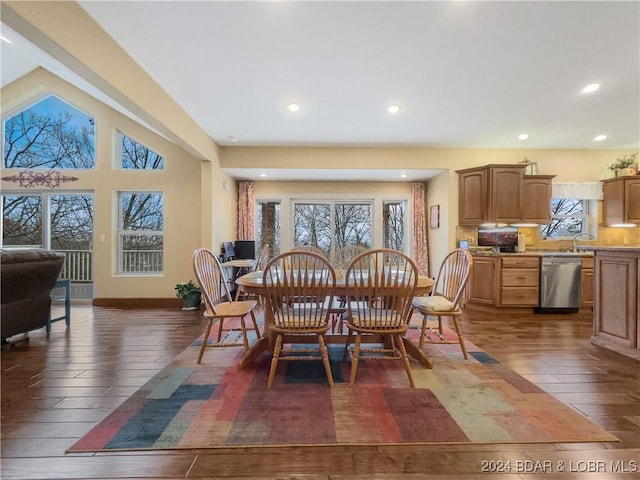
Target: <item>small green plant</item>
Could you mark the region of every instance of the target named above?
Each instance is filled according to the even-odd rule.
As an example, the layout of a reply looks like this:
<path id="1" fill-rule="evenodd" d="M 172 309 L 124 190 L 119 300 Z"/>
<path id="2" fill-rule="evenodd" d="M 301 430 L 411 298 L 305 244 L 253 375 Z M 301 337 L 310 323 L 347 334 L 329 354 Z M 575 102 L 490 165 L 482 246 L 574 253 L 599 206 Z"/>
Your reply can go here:
<path id="1" fill-rule="evenodd" d="M 622 155 L 616 159 L 614 163 L 611 164 L 608 168 L 613 171 L 616 172 L 622 169 L 627 168 L 637 163 L 638 152 L 634 152 L 636 153 Z"/>
<path id="2" fill-rule="evenodd" d="M 200 294 L 201 292 L 200 288 L 191 280 L 189 282 L 183 283 L 185 282 L 179 283 L 175 286 L 176 296 L 179 298 L 183 298 Z"/>

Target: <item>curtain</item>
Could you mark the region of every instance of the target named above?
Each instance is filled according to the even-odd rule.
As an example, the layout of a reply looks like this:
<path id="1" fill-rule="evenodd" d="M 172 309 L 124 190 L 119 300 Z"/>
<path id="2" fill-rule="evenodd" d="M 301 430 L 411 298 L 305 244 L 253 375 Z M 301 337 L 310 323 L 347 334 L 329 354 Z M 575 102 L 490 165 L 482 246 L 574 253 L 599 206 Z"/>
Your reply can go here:
<path id="1" fill-rule="evenodd" d="M 253 187 L 253 181 L 238 181 L 237 215 L 237 240 L 255 240 L 254 235 L 254 223 L 255 207 Z"/>
<path id="2" fill-rule="evenodd" d="M 603 186 L 602 182 L 597 181 L 595 182 L 552 182 L 552 198 L 572 198 L 584 200 L 602 200 L 603 196 Z"/>
<path id="3" fill-rule="evenodd" d="M 413 234 L 414 254 L 414 259 L 420 275 L 428 275 L 428 257 L 426 227 L 425 200 L 425 183 L 415 182 L 412 185 Z"/>

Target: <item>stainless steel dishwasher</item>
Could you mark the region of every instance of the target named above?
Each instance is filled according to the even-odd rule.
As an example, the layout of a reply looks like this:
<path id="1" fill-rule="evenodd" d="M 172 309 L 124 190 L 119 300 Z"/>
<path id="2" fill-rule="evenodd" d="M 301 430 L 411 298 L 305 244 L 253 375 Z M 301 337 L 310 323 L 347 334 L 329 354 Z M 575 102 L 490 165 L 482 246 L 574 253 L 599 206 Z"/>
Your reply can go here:
<path id="1" fill-rule="evenodd" d="M 580 305 L 581 271 L 581 256 L 543 256 L 541 260 L 540 281 L 540 306 L 536 309 L 536 313 L 577 313 Z"/>

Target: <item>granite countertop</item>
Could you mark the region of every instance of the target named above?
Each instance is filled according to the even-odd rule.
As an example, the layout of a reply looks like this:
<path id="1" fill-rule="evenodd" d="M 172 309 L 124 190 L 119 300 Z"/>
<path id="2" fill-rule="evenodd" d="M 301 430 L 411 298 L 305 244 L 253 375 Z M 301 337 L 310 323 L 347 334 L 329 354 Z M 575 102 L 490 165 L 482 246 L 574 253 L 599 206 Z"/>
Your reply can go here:
<path id="1" fill-rule="evenodd" d="M 578 246 L 577 248 L 585 252 L 592 253 L 595 251 L 610 251 L 631 252 L 636 252 L 640 253 L 640 246 Z"/>
<path id="2" fill-rule="evenodd" d="M 535 251 L 531 250 L 531 251 L 511 253 L 500 252 L 496 253 L 491 251 L 469 251 L 474 256 L 498 257 L 515 256 L 525 256 L 540 257 L 553 256 L 576 257 L 589 257 L 593 256 L 593 251 L 580 251 L 576 252 L 564 251 Z"/>

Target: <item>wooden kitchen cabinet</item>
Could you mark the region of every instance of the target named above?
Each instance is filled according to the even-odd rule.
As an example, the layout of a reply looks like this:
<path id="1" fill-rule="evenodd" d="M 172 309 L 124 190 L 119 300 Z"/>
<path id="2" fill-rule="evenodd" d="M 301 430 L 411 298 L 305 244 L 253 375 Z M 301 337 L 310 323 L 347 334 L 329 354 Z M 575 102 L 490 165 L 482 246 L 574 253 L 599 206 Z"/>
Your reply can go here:
<path id="1" fill-rule="evenodd" d="M 514 223 L 521 222 L 523 218 L 524 188 L 524 165 L 489 165 L 485 166 L 456 171 L 459 175 L 459 225 L 478 225 L 484 223 Z"/>
<path id="2" fill-rule="evenodd" d="M 470 302 L 483 305 L 493 306 L 496 302 L 496 283 L 497 279 L 496 272 L 496 265 L 499 261 L 499 257 L 479 256 L 473 256 L 474 265 L 472 270 L 471 285 Z"/>
<path id="3" fill-rule="evenodd" d="M 539 302 L 539 287 L 540 265 L 540 258 L 536 256 L 531 257 L 519 256 L 507 257 L 503 256 L 501 259 L 500 280 L 500 297 L 499 305 L 503 306 L 534 307 L 538 306 Z"/>
<path id="4" fill-rule="evenodd" d="M 539 274 L 540 256 L 507 255 L 494 256 L 473 255 L 474 262 L 469 303 L 493 307 L 536 307 L 539 303 Z"/>
<path id="5" fill-rule="evenodd" d="M 459 175 L 459 225 L 479 225 L 485 223 L 528 223 L 545 224 L 550 222 L 551 214 L 551 183 L 554 176 L 544 175 L 524 176 L 525 167 L 521 165 L 488 165 L 486 166 L 456 171 Z"/>
<path id="6" fill-rule="evenodd" d="M 580 304 L 581 308 L 592 308 L 594 304 L 594 261 L 593 257 L 583 257 L 581 267 L 581 300 Z"/>
<path id="7" fill-rule="evenodd" d="M 592 343 L 626 354 L 630 354 L 636 358 L 640 358 L 640 332 L 640 248 L 603 247 L 595 250 L 595 266 L 594 331 Z"/>
<path id="8" fill-rule="evenodd" d="M 609 179 L 603 181 L 603 223 L 608 226 L 624 224 L 640 224 L 640 176 L 628 176 Z"/>
<path id="9" fill-rule="evenodd" d="M 522 223 L 548 224 L 551 220 L 552 180 L 555 175 L 532 175 L 524 177 L 523 215 Z"/>

